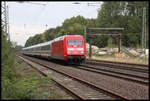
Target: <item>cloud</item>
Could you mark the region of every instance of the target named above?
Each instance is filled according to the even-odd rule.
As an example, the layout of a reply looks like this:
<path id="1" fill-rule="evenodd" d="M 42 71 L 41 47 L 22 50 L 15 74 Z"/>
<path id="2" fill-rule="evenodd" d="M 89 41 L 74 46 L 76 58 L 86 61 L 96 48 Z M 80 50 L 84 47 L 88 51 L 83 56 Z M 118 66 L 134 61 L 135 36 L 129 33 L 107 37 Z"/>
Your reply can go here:
<path id="1" fill-rule="evenodd" d="M 16 42 L 17 42 L 18 45 L 23 45 L 24 46 L 26 41 L 28 38 L 37 34 L 43 33 L 45 29 L 40 26 L 36 25 L 28 25 L 14 24 L 10 24 L 10 40 Z"/>
<path id="2" fill-rule="evenodd" d="M 25 46 L 24 45 L 25 43 L 28 38 L 37 34 L 44 32 L 46 29 L 46 24 L 48 25 L 47 29 L 52 28 L 59 26 L 61 26 L 65 19 L 80 15 L 85 17 L 86 18 L 96 18 L 97 16 L 97 8 L 100 8 L 97 6 L 87 6 L 87 3 L 89 2 L 81 2 L 81 4 L 80 5 L 76 5 L 72 3 L 74 2 L 46 2 L 47 5 L 46 6 L 34 4 L 32 4 L 37 2 L 26 2 L 22 3 L 14 2 L 7 2 L 7 3 L 9 7 L 9 14 L 10 32 L 10 39 L 13 41 L 17 42 L 17 44 Z M 41 3 L 46 3 L 44 2 L 38 2 Z"/>

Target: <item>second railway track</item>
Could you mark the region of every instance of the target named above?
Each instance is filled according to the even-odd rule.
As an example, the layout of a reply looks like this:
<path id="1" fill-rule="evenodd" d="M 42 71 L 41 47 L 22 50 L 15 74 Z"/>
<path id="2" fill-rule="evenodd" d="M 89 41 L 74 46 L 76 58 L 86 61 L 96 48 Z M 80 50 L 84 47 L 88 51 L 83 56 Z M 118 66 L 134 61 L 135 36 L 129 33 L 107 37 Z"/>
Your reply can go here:
<path id="1" fill-rule="evenodd" d="M 90 65 L 84 65 L 86 64 L 79 66 L 77 66 L 77 68 L 82 69 L 89 71 L 90 71 L 103 74 L 106 75 L 112 76 L 126 80 L 129 80 L 130 81 L 139 83 L 148 85 L 149 83 L 148 73 L 142 73 L 134 71 L 124 70 L 117 70 L 119 69 L 115 70 L 115 68 L 109 68 L 102 66 L 97 67 L 99 66 L 96 67 L 94 64 L 94 66 Z"/>
<path id="2" fill-rule="evenodd" d="M 148 65 L 140 64 L 127 63 L 121 62 L 114 62 L 110 61 L 96 60 L 87 59 L 85 63 L 87 64 L 100 65 L 108 67 L 113 67 L 117 69 L 123 69 L 132 71 L 136 71 L 146 73 L 150 72 L 149 71 Z"/>

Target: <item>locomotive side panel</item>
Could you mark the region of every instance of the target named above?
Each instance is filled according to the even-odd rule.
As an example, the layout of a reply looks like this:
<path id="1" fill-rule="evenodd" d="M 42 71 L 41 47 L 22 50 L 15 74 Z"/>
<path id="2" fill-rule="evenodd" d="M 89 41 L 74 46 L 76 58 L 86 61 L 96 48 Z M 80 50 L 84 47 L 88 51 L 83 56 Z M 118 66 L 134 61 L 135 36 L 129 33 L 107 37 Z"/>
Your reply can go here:
<path id="1" fill-rule="evenodd" d="M 66 42 L 66 38 L 65 36 L 63 41 L 64 49 L 63 47 L 64 53 L 64 60 L 67 60 L 67 46 Z"/>
<path id="2" fill-rule="evenodd" d="M 51 56 L 52 58 L 64 60 L 64 53 L 63 44 L 63 40 L 59 40 L 61 41 L 53 42 L 52 45 L 53 48 L 52 49 Z"/>

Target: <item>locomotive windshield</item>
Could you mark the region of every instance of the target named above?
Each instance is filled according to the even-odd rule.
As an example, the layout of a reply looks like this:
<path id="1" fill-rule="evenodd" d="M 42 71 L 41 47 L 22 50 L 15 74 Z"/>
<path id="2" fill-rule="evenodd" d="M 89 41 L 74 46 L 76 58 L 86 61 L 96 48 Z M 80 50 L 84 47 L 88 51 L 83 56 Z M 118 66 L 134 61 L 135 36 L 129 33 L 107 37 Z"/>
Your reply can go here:
<path id="1" fill-rule="evenodd" d="M 82 45 L 83 43 L 83 41 L 78 39 L 79 40 L 75 39 L 73 40 L 72 38 L 71 40 L 67 40 L 67 44 L 70 45 Z"/>

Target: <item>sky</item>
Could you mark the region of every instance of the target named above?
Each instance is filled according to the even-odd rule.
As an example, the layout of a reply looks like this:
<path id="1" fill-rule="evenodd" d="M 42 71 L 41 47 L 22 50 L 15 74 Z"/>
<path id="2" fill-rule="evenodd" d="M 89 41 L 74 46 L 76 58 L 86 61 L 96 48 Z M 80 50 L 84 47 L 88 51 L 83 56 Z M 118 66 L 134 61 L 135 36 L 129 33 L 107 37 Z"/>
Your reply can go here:
<path id="1" fill-rule="evenodd" d="M 6 2 L 9 8 L 9 24 L 10 40 L 14 42 L 17 42 L 17 45 L 21 45 L 24 46 L 28 38 L 37 34 L 43 33 L 46 29 L 53 28 L 58 27 L 56 26 L 61 26 L 65 19 L 68 19 L 74 16 L 75 17 L 79 15 L 83 16 L 85 18 L 97 18 L 98 11 L 97 13 L 97 11 L 100 7 L 102 3 L 101 1 L 99 2 L 97 1 L 95 2 L 77 2 L 81 4 L 72 4 L 76 2 L 75 1 L 67 2 L 68 1 L 65 1 L 61 2 Z M 88 3 L 89 3 L 89 7 L 88 4 Z M 47 23 L 47 28 L 46 26 Z"/>

